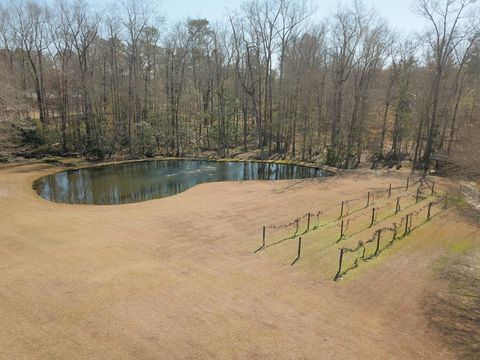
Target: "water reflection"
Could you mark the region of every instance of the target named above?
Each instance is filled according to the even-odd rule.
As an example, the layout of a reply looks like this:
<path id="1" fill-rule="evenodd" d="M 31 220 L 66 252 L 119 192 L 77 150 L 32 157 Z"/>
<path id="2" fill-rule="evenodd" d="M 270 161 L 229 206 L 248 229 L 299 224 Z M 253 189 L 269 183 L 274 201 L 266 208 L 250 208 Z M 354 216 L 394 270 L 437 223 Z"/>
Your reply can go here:
<path id="1" fill-rule="evenodd" d="M 242 162 L 216 162 L 189 160 L 161 160 L 121 164 L 64 172 L 44 177 L 35 182 L 34 187 L 38 194 L 44 198 L 55 202 L 79 204 L 120 204 L 137 202 L 174 195 L 184 191 L 200 183 L 219 181 L 265 180 L 298 179 L 327 176 L 322 170 L 300 166 L 270 163 Z"/>

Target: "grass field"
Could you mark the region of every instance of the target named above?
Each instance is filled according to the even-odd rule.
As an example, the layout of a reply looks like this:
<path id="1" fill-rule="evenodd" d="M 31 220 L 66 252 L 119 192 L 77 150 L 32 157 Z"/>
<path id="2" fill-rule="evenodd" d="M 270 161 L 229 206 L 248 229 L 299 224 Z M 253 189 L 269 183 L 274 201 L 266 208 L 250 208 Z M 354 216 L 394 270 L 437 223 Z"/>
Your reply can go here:
<path id="1" fill-rule="evenodd" d="M 446 212 L 435 211 L 432 219 L 373 258 L 346 273 L 341 280 L 334 282 L 340 247 L 350 247 L 370 237 L 375 230 L 396 221 L 409 212 L 428 203 L 428 199 L 404 201 L 402 210 L 395 216 L 393 207 L 386 207 L 380 212 L 376 223 L 369 228 L 371 208 L 352 204 L 351 217 L 357 217 L 347 230 L 347 237 L 339 242 L 338 213 L 321 216 L 321 227 L 302 236 L 302 255 L 295 265 L 291 265 L 297 254 L 298 239 L 282 240 L 292 235 L 289 229 L 274 232 L 268 225 L 288 223 L 307 212 L 338 207 L 339 202 L 363 196 L 368 192 L 405 185 L 406 172 L 353 172 L 334 177 L 309 180 L 227 182 L 203 184 L 172 197 L 127 205 L 99 206 L 57 204 L 39 198 L 32 189 L 32 182 L 39 176 L 61 170 L 53 165 L 40 163 L 0 168 L 0 359 L 93 359 L 212 359 L 336 359 L 357 358 L 380 359 L 449 359 L 474 355 L 477 335 L 459 338 L 458 315 L 444 304 L 463 301 L 454 296 L 451 276 L 458 263 L 474 263 L 480 242 L 479 224 L 460 207 L 452 204 Z M 445 192 L 455 186 L 445 180 L 435 179 L 438 193 Z M 262 243 L 262 228 L 267 225 L 267 247 L 255 253 Z M 378 199 L 378 206 L 388 203 L 386 199 Z"/>

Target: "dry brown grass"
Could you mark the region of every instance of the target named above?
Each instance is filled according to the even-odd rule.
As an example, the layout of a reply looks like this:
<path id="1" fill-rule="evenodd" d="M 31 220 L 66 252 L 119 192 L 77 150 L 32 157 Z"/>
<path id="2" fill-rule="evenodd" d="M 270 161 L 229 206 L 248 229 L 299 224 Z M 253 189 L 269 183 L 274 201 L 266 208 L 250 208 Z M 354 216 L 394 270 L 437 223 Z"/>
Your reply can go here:
<path id="1" fill-rule="evenodd" d="M 289 265 L 295 253 L 295 243 L 291 242 L 253 254 L 259 245 L 262 225 L 287 221 L 310 210 L 332 206 L 342 199 L 354 197 L 371 189 L 385 188 L 390 183 L 404 183 L 404 174 L 352 174 L 334 178 L 303 181 L 204 183 L 174 197 L 134 204 L 115 206 L 56 205 L 39 198 L 31 189 L 31 184 L 38 176 L 60 170 L 49 163 L 0 168 L 0 319 L 0 358 L 85 358 L 114 359 L 125 358 L 198 359 L 221 358 L 254 359 L 318 359 L 368 358 L 373 359 L 448 359 L 456 357 L 456 351 L 426 316 L 430 294 L 445 284 L 436 278 L 435 265 L 459 240 L 478 244 L 479 236 L 472 235 L 475 227 L 453 211 L 441 215 L 411 236 L 349 274 L 343 281 L 334 283 L 338 249 L 333 245 L 332 257 L 311 251 L 330 237 L 318 232 L 305 240 L 305 256 L 293 267 Z"/>

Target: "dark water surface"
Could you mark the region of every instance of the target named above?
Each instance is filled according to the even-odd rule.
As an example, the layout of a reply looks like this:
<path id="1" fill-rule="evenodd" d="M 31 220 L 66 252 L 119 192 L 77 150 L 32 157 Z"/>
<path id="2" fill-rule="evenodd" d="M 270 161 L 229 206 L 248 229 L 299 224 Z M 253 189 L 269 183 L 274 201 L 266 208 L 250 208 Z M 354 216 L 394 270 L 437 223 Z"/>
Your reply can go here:
<path id="1" fill-rule="evenodd" d="M 39 178 L 34 184 L 34 188 L 40 196 L 48 200 L 61 203 L 82 204 L 121 204 L 137 202 L 175 195 L 201 183 L 220 181 L 264 180 L 301 179 L 327 176 L 331 174 L 318 169 L 295 165 L 249 162 L 215 162 L 199 160 L 157 160 L 153 161 L 135 162 L 67 171 Z"/>

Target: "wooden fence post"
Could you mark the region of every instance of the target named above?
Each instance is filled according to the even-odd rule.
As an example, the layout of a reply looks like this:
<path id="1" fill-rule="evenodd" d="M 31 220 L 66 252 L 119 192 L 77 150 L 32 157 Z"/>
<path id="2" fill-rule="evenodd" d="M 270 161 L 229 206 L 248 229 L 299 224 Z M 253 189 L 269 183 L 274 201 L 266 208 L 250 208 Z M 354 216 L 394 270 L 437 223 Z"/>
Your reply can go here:
<path id="1" fill-rule="evenodd" d="M 418 188 L 416 194 L 416 203 L 420 202 L 419 201 L 420 193 L 420 188 Z"/>
<path id="2" fill-rule="evenodd" d="M 342 218 L 341 225 L 340 236 L 339 241 L 343 239 L 344 235 L 344 221 Z"/>
<path id="3" fill-rule="evenodd" d="M 435 182 L 432 182 L 431 195 L 432 197 L 434 195 L 435 191 Z"/>
<path id="4" fill-rule="evenodd" d="M 296 219 L 295 221 L 296 225 L 296 229 L 294 235 L 295 236 L 297 235 L 299 228 L 299 219 Z"/>
<path id="5" fill-rule="evenodd" d="M 376 208 L 372 208 L 372 217 L 370 227 L 372 227 L 374 225 L 375 221 L 375 216 Z"/>
<path id="6" fill-rule="evenodd" d="M 256 253 L 265 248 L 266 246 L 266 226 L 263 226 L 262 237 L 262 246 L 253 252 Z"/>
<path id="7" fill-rule="evenodd" d="M 388 194 L 388 198 L 392 197 L 391 196 L 392 188 L 392 184 L 390 184 L 389 187 Z"/>
<path id="8" fill-rule="evenodd" d="M 310 211 L 307 216 L 307 232 L 310 228 L 310 226 L 311 216 Z"/>
<path id="9" fill-rule="evenodd" d="M 370 204 L 370 192 L 368 192 L 367 195 L 367 200 L 366 209 Z"/>
<path id="10" fill-rule="evenodd" d="M 397 236 L 397 232 L 398 232 L 396 224 L 395 223 L 395 227 L 393 231 L 392 241 L 396 240 Z"/>
<path id="11" fill-rule="evenodd" d="M 410 177 L 408 177 L 407 180 L 405 191 L 408 191 L 409 187 Z"/>
<path id="12" fill-rule="evenodd" d="M 400 197 L 397 197 L 396 207 L 395 214 L 397 214 L 400 210 Z"/>
<path id="13" fill-rule="evenodd" d="M 405 237 L 408 233 L 409 219 L 409 214 L 407 214 L 406 217 L 406 221 L 404 235 Z"/>
<path id="14" fill-rule="evenodd" d="M 341 206 L 340 216 L 339 218 L 340 220 L 343 216 L 344 210 L 344 201 L 342 201 Z"/>
<path id="15" fill-rule="evenodd" d="M 263 244 L 262 248 L 264 248 L 266 245 L 266 226 L 263 226 Z"/>
<path id="16" fill-rule="evenodd" d="M 433 204 L 434 203 L 430 202 L 428 207 L 427 218 L 427 222 L 430 221 L 431 215 L 431 209 Z"/>
<path id="17" fill-rule="evenodd" d="M 298 249 L 297 258 L 293 261 L 291 265 L 293 266 L 300 258 L 301 254 L 301 249 L 302 239 L 303 238 L 299 237 L 298 242 Z"/>
<path id="18" fill-rule="evenodd" d="M 374 254 L 374 256 L 377 256 L 379 252 L 380 246 L 381 233 L 381 229 L 379 229 L 377 235 L 377 241 L 376 250 Z"/>
<path id="19" fill-rule="evenodd" d="M 338 271 L 334 278 L 334 281 L 336 281 L 341 277 L 342 267 L 342 262 L 344 253 L 344 249 L 342 248 L 340 249 L 339 266 Z"/>
<path id="20" fill-rule="evenodd" d="M 317 212 L 316 219 L 317 217 L 316 224 L 314 227 L 314 229 L 316 229 L 320 228 L 320 212 Z"/>

